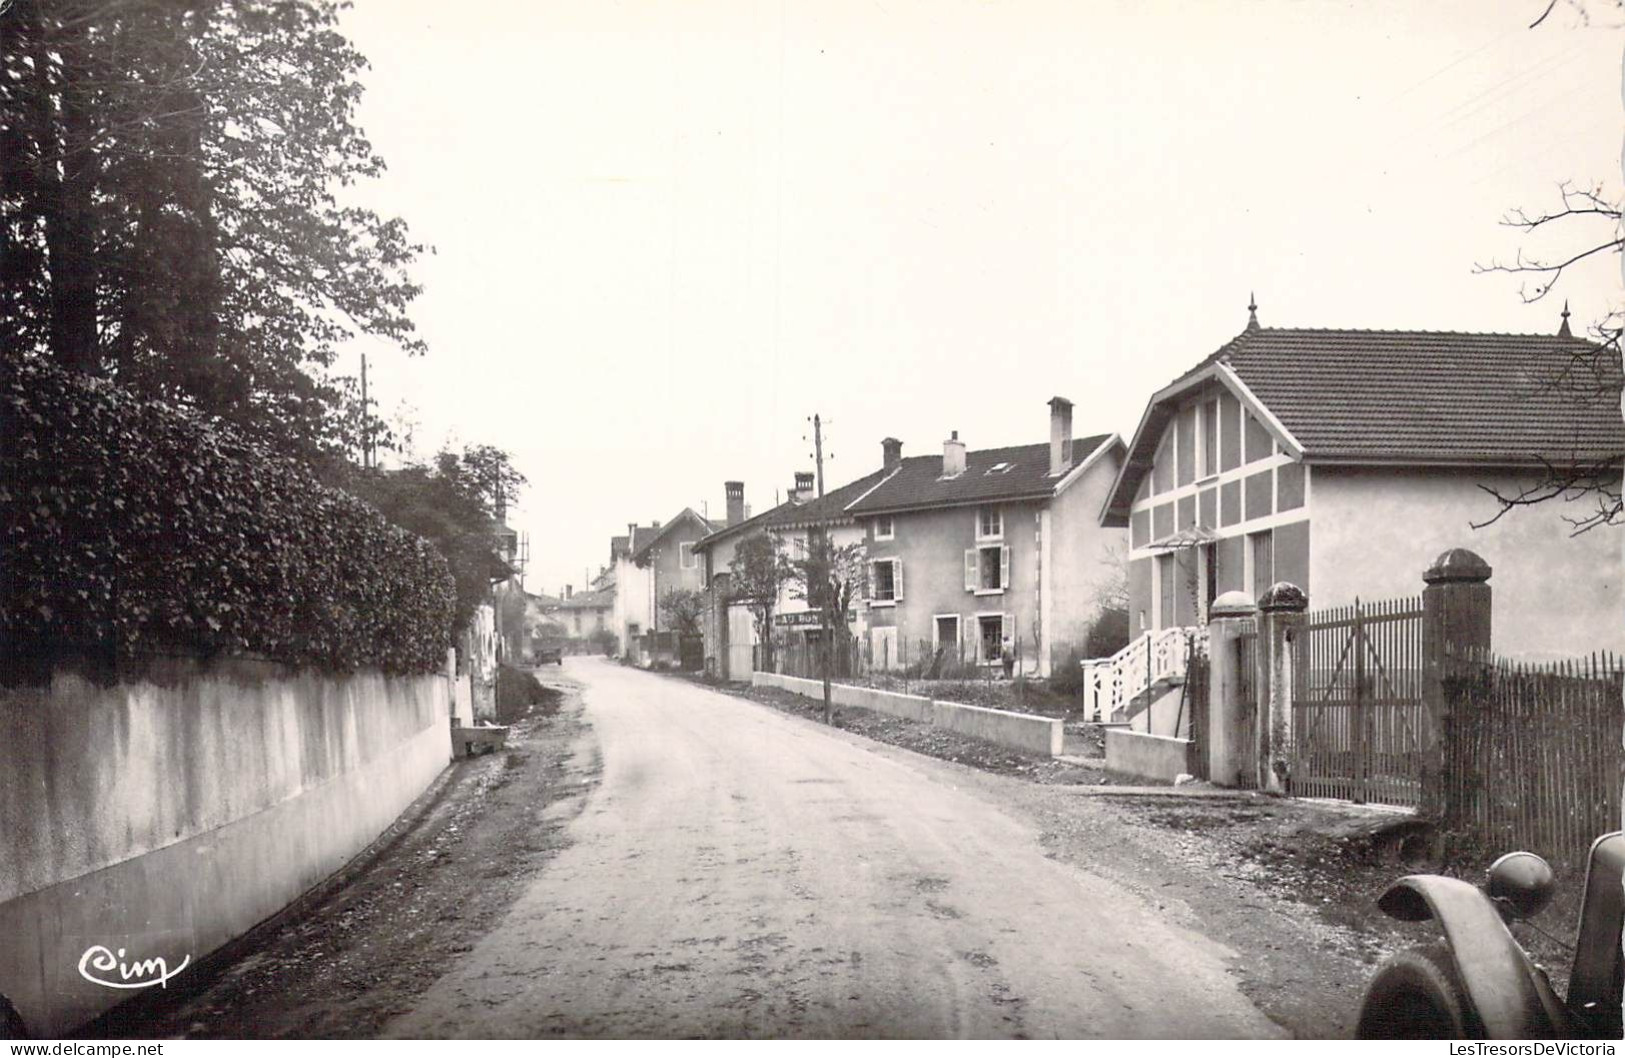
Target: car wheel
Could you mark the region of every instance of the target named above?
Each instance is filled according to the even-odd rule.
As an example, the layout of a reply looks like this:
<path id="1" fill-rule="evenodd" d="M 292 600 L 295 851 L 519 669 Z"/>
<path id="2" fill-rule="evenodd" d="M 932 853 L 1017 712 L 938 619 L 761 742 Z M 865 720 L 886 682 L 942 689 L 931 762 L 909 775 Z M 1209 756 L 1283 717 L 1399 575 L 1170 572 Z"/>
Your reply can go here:
<path id="1" fill-rule="evenodd" d="M 1462 982 L 1447 943 L 1439 942 L 1428 946 L 1403 950 L 1384 961 L 1373 976 L 1362 1002 L 1355 1034 L 1360 1039 L 1484 1039 L 1484 1029 Z"/>

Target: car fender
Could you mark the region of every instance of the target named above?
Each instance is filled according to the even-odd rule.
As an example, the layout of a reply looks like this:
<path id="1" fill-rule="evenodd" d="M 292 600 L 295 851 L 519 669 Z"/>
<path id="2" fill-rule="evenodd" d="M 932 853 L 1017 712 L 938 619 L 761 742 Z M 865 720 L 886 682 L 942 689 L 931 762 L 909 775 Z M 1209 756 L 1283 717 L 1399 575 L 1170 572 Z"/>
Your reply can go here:
<path id="1" fill-rule="evenodd" d="M 1495 1039 L 1549 1038 L 1564 1034 L 1568 1021 L 1561 1004 L 1541 974 L 1536 971 L 1488 897 L 1477 887 L 1463 880 L 1436 875 L 1411 875 L 1396 881 L 1377 901 L 1381 911 L 1403 921 L 1437 920 L 1442 927 L 1463 985 L 1489 1037 Z"/>

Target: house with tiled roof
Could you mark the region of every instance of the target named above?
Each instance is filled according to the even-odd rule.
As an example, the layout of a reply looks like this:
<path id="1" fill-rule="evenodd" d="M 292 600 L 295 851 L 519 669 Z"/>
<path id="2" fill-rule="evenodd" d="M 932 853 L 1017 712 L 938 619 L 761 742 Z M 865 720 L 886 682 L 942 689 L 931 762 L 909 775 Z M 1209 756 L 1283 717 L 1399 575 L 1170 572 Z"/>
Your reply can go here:
<path id="1" fill-rule="evenodd" d="M 611 590 L 594 590 L 575 592 L 572 585 L 566 585 L 564 596 L 551 611 L 550 617 L 564 628 L 569 637 L 577 639 L 587 639 L 610 626 L 614 605 L 615 593 Z"/>
<path id="2" fill-rule="evenodd" d="M 739 544 L 754 534 L 766 532 L 767 520 L 782 508 L 796 502 L 794 496 L 784 504 L 752 516 L 745 501 L 743 481 L 726 481 L 724 485 L 726 519 L 721 525 L 695 543 L 694 549 L 701 567 L 703 584 L 708 596 L 708 606 L 703 631 L 705 642 L 704 652 L 706 672 L 724 679 L 749 682 L 753 664 L 754 649 L 759 640 L 750 608 L 735 602 L 730 586 L 730 567 Z"/>
<path id="3" fill-rule="evenodd" d="M 1625 448 L 1625 429 L 1619 414 L 1619 365 L 1568 331 L 1567 312 L 1556 334 L 1535 335 L 1262 327 L 1253 305 L 1244 331 L 1150 398 L 1100 516 L 1103 526 L 1130 529 L 1131 626 L 1134 633 L 1201 623 L 1214 596 L 1237 588 L 1256 595 L 1283 579 L 1306 590 L 1313 608 L 1418 594 L 1423 570 L 1446 548 L 1467 546 L 1492 564 L 1495 649 L 1506 654 L 1558 654 L 1621 646 L 1621 563 L 1618 530 L 1607 526 L 1575 537 L 1570 519 L 1590 513 L 1557 499 L 1504 513 L 1491 490 L 1510 496 L 1547 481 L 1550 466 L 1615 466 Z"/>
<path id="4" fill-rule="evenodd" d="M 901 441 L 883 441 L 885 467 L 878 480 L 842 509 L 855 522 L 868 549 L 870 575 L 865 620 L 871 663 L 881 668 L 952 656 L 970 664 L 1000 666 L 1006 652 L 1023 671 L 1046 676 L 1073 651 L 1082 649 L 1100 609 L 1100 598 L 1112 576 L 1112 549 L 1123 544 L 1123 531 L 1101 525 L 1098 515 L 1117 474 L 1126 446 L 1116 433 L 1072 437 L 1072 402 L 1057 396 L 1049 402 L 1050 442 L 971 451 L 955 430 L 939 455 L 901 457 Z"/>
<path id="5" fill-rule="evenodd" d="M 645 526 L 629 523 L 627 536 L 613 538 L 611 550 L 615 555 L 615 586 L 611 624 L 624 652 L 635 656 L 637 638 L 649 632 L 670 631 L 661 613 L 660 598 L 673 587 L 700 591 L 704 586 L 697 556 L 693 549 L 695 542 L 712 532 L 716 526 L 691 508 L 685 508 L 669 521 Z"/>

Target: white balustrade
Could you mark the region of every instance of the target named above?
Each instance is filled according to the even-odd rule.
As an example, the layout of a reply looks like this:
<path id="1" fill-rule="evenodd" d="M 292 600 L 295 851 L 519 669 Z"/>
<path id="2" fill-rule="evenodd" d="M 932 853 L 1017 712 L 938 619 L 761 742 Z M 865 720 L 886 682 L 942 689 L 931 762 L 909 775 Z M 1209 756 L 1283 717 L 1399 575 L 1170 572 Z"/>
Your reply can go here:
<path id="1" fill-rule="evenodd" d="M 1081 661 L 1085 679 L 1085 713 L 1093 720 L 1106 720 L 1161 680 L 1184 676 L 1192 641 L 1202 650 L 1208 630 L 1202 627 L 1176 628 L 1147 631 L 1112 657 Z"/>

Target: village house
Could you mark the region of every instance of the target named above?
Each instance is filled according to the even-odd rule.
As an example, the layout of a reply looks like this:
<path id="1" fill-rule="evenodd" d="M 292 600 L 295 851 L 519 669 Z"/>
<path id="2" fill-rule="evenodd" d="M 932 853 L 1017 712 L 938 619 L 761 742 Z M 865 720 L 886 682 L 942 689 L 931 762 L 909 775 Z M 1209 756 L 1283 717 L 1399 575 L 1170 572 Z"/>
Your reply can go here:
<path id="1" fill-rule="evenodd" d="M 1125 446 L 1117 434 L 1072 437 L 1072 402 L 1058 396 L 1049 402 L 1050 442 L 972 451 L 955 431 L 938 455 L 903 458 L 901 442 L 891 437 L 882 442 L 884 468 L 877 480 L 841 509 L 867 545 L 870 571 L 864 628 L 873 667 L 891 667 L 950 656 L 979 665 L 1001 665 L 1007 651 L 1022 671 L 1047 676 L 1071 653 L 1083 647 L 1111 576 L 1112 548 L 1124 544 L 1122 531 L 1099 524 L 1099 514 L 1119 469 Z"/>
<path id="2" fill-rule="evenodd" d="M 573 639 L 584 640 L 608 628 L 612 617 L 614 604 L 614 592 L 606 590 L 575 592 L 573 585 L 565 585 L 564 595 L 550 614 L 551 619 L 563 627 L 567 636 Z"/>
<path id="3" fill-rule="evenodd" d="M 827 540 L 834 549 L 865 544 L 866 531 L 849 509 L 855 502 L 864 497 L 892 473 L 896 467 L 886 466 L 818 497 L 813 473 L 797 472 L 790 501 L 773 510 L 763 521 L 763 529 L 778 539 L 783 553 L 791 563 L 808 557 L 817 539 Z M 775 647 L 809 659 L 817 657 L 825 634 L 825 614 L 805 597 L 806 591 L 792 579 L 782 590 L 773 615 Z M 862 640 L 868 633 L 868 607 L 858 598 L 845 616 L 846 631 Z"/>
<path id="4" fill-rule="evenodd" d="M 726 481 L 724 485 L 727 518 L 724 524 L 695 543 L 694 548 L 701 564 L 703 585 L 707 594 L 707 610 L 702 630 L 705 640 L 704 654 L 706 671 L 723 679 L 748 682 L 753 667 L 754 649 L 757 642 L 752 614 L 746 606 L 733 604 L 729 570 L 740 543 L 756 532 L 764 532 L 766 519 L 781 508 L 776 507 L 752 517 L 744 499 L 744 483 L 739 481 Z"/>
<path id="5" fill-rule="evenodd" d="M 673 587 L 698 591 L 703 588 L 703 575 L 693 544 L 716 528 L 710 522 L 688 507 L 663 525 L 657 521 L 646 527 L 630 524 L 625 546 L 615 547 L 622 538 L 617 537 L 612 544 L 616 564 L 612 628 L 628 656 L 639 657 L 635 643 L 646 632 L 671 631 L 660 611 L 660 598 Z"/>
<path id="6" fill-rule="evenodd" d="M 1616 466 L 1625 441 L 1618 405 L 1618 364 L 1604 363 L 1611 399 L 1585 400 L 1562 380 L 1592 347 L 1563 326 L 1549 335 L 1262 328 L 1253 305 L 1242 333 L 1150 398 L 1101 516 L 1104 527 L 1130 529 L 1129 578 L 1132 633 L 1204 624 L 1209 603 L 1220 593 L 1241 588 L 1256 597 L 1278 580 L 1303 588 L 1314 608 L 1417 595 L 1422 571 L 1448 547 L 1469 547 L 1491 563 L 1496 599 L 1494 646 L 1502 654 L 1527 657 L 1621 648 L 1619 529 L 1606 526 L 1575 536 L 1568 518 L 1585 517 L 1587 500 L 1571 504 L 1554 499 L 1496 516 L 1501 509 L 1490 488 L 1510 497 L 1548 480 L 1549 466 Z"/>

